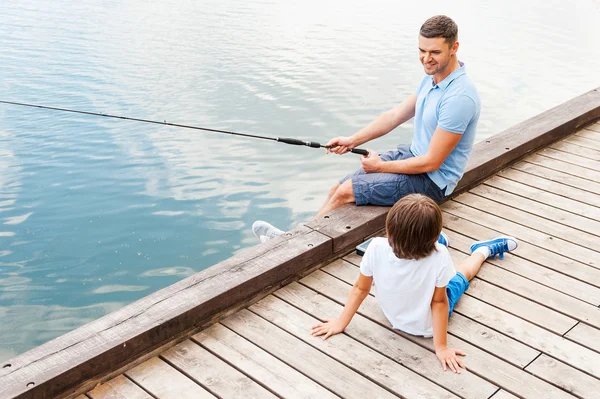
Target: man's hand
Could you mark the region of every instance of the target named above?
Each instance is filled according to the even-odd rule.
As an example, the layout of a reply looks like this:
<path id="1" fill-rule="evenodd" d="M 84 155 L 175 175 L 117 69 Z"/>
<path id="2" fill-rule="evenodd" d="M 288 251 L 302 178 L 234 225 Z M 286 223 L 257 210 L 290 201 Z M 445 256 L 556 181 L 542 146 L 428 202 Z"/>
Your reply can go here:
<path id="1" fill-rule="evenodd" d="M 361 161 L 363 170 L 367 173 L 376 173 L 381 172 L 381 167 L 383 163 L 377 152 L 367 148 L 369 155 L 361 157 Z"/>
<path id="2" fill-rule="evenodd" d="M 338 154 L 343 154 L 347 152 L 355 146 L 351 137 L 336 137 L 329 141 L 325 146 L 331 146 L 331 148 L 326 148 L 326 153 L 332 152 Z"/>
<path id="3" fill-rule="evenodd" d="M 338 319 L 329 320 L 331 319 L 325 319 L 325 323 L 320 323 L 313 326 L 311 334 L 314 336 L 326 335 L 322 338 L 325 340 L 331 336 L 343 332 L 346 326 Z"/>
<path id="4" fill-rule="evenodd" d="M 436 355 L 440 361 L 445 372 L 448 367 L 454 372 L 459 374 L 461 373 L 460 368 L 467 369 L 462 362 L 456 355 L 465 356 L 467 355 L 464 352 L 458 349 L 445 347 L 447 348 L 436 350 Z"/>

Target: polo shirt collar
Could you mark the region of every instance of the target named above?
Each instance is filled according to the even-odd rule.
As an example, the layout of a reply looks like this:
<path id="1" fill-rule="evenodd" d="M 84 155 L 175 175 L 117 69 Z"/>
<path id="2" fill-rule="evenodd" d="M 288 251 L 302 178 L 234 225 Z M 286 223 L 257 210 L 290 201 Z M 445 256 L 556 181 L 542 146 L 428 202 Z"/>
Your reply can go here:
<path id="1" fill-rule="evenodd" d="M 460 67 L 449 75 L 442 81 L 440 82 L 436 85 L 433 83 L 433 77 L 431 78 L 432 80 L 432 86 L 436 87 L 436 86 L 444 90 L 448 87 L 453 80 L 462 75 L 466 73 L 465 67 L 463 62 L 459 61 L 459 63 Z"/>

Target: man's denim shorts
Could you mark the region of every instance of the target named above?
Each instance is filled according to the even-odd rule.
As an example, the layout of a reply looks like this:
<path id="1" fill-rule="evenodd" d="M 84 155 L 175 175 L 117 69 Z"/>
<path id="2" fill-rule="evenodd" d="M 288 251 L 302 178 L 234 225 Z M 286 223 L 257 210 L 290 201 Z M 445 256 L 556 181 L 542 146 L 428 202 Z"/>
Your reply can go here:
<path id="1" fill-rule="evenodd" d="M 392 206 L 401 198 L 409 194 L 418 193 L 428 196 L 437 202 L 441 202 L 445 198 L 444 190 L 439 188 L 428 176 L 426 173 L 416 174 L 374 173 L 367 173 L 361 168 L 341 179 L 340 184 L 351 178 L 356 205 L 365 205 L 370 204 L 384 206 Z M 389 151 L 380 155 L 380 158 L 385 162 L 390 161 L 401 160 L 414 157 L 410 150 L 410 146 L 406 145 L 401 145 L 395 150 Z"/>
<path id="2" fill-rule="evenodd" d="M 449 312 L 448 317 L 450 317 L 452 313 L 455 306 L 464 292 L 469 288 L 469 282 L 465 276 L 461 273 L 457 272 L 453 278 L 449 282 L 446 287 L 447 294 L 449 303 Z"/>

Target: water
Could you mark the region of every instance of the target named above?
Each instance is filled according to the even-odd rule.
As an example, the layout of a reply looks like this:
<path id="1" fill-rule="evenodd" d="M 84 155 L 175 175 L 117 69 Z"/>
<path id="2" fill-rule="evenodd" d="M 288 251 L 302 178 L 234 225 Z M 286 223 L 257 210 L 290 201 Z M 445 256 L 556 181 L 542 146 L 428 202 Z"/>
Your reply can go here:
<path id="1" fill-rule="evenodd" d="M 293 137 L 324 142 L 337 135 L 349 135 L 414 91 L 423 74 L 417 59 L 416 36 L 421 23 L 432 14 L 445 13 L 453 17 L 460 26 L 460 57 L 479 88 L 483 104 L 477 139 L 485 138 L 600 85 L 600 52 L 597 47 L 600 4 L 597 0 L 493 2 L 416 2 L 405 4 L 392 0 L 287 2 L 274 0 L 136 1 L 3 0 L 0 6 L 0 99 L 28 102 L 272 136 Z M 152 125 L 0 105 L 0 360 L 16 355 L 216 263 L 257 242 L 249 230 L 254 219 L 266 219 L 287 230 L 306 220 L 320 207 L 332 182 L 358 166 L 358 155 L 328 156 L 317 150 Z M 413 126 L 409 123 L 369 146 L 381 152 L 411 139 Z"/>

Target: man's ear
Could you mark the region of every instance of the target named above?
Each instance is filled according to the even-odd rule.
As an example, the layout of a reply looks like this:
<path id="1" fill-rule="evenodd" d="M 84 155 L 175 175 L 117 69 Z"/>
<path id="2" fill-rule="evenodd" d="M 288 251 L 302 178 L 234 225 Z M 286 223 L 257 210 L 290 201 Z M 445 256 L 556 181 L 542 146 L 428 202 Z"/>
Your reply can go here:
<path id="1" fill-rule="evenodd" d="M 457 51 L 459 47 L 459 42 L 457 41 L 455 41 L 451 49 L 453 55 L 454 54 L 457 52 Z"/>

